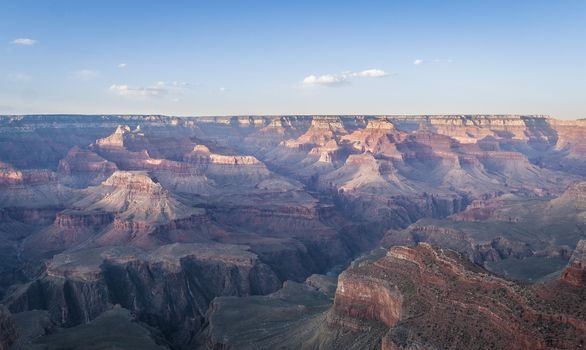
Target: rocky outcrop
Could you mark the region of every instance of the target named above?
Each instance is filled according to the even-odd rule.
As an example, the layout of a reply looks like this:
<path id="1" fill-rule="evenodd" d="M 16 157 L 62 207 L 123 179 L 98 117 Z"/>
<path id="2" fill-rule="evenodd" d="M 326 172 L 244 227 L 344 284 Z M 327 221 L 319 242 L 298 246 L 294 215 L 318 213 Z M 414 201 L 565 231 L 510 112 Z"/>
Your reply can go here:
<path id="1" fill-rule="evenodd" d="M 103 349 L 153 350 L 163 350 L 169 348 L 158 343 L 165 343 L 159 332 L 143 324 L 130 311 L 116 305 L 88 323 L 68 328 L 51 327 L 46 331 L 47 325 L 40 322 L 36 331 L 31 325 L 36 321 L 29 319 L 34 317 L 43 318 L 45 314 L 41 311 L 24 312 L 18 328 L 26 333 L 19 338 L 14 348 L 18 349 L 25 348 L 41 348 L 49 350 L 65 349 L 76 350 L 86 349 L 90 343 L 92 348 Z M 21 339 L 28 337 L 33 339 Z"/>
<path id="2" fill-rule="evenodd" d="M 339 327 L 350 329 L 358 339 L 367 334 L 373 325 L 368 322 L 373 320 L 385 325 L 390 330 L 381 340 L 383 349 L 409 349 L 430 348 L 527 349 L 577 348 L 585 339 L 584 332 L 586 321 L 583 303 L 577 302 L 583 295 L 583 290 L 569 290 L 556 282 L 534 288 L 521 286 L 490 275 L 457 254 L 423 244 L 413 248 L 393 247 L 383 259 L 352 267 L 340 276 L 334 304 L 329 317 L 328 327 Z M 574 309 L 566 308 L 566 298 L 572 299 Z M 533 333 L 537 326 L 540 333 Z"/>
<path id="3" fill-rule="evenodd" d="M 571 186 L 559 197 L 549 200 L 545 198 L 519 196 L 495 193 L 493 198 L 476 200 L 465 210 L 444 219 L 423 218 L 402 230 L 388 230 L 381 243 L 388 247 L 395 245 L 414 245 L 420 242 L 426 242 L 442 247 L 452 249 L 464 254 L 477 263 L 484 265 L 490 270 L 513 279 L 528 281 L 535 281 L 549 276 L 563 269 L 577 242 L 583 238 L 583 226 L 585 211 L 580 199 L 584 194 L 581 182 Z"/>
<path id="4" fill-rule="evenodd" d="M 83 190 L 81 198 L 56 216 L 55 221 L 49 229 L 40 232 L 28 240 L 25 245 L 34 251 L 45 249 L 51 251 L 69 248 L 76 244 L 90 240 L 95 244 L 101 245 L 132 244 L 145 247 L 155 247 L 161 243 L 197 241 L 213 234 L 214 227 L 207 216 L 204 209 L 190 207 L 177 200 L 170 192 L 163 188 L 156 178 L 145 172 L 131 172 L 117 171 L 100 185 Z"/>
<path id="5" fill-rule="evenodd" d="M 403 155 L 397 150 L 396 142 L 400 139 L 406 136 L 398 132 L 390 121 L 386 119 L 374 119 L 368 121 L 365 129 L 357 129 L 352 133 L 342 137 L 342 142 L 347 142 L 351 144 L 352 148 L 360 152 L 369 152 L 388 159 L 401 160 Z"/>
<path id="6" fill-rule="evenodd" d="M 119 125 L 116 129 L 113 134 L 107 137 L 100 139 L 96 140 L 95 145 L 100 148 L 122 148 L 127 147 L 136 142 L 140 143 L 144 143 L 144 132 L 143 134 L 138 126 L 136 130 L 132 131 L 130 127 L 126 125 Z"/>
<path id="7" fill-rule="evenodd" d="M 59 173 L 67 177 L 73 177 L 69 182 L 74 185 L 83 186 L 89 184 L 95 185 L 104 180 L 117 170 L 118 170 L 116 164 L 105 159 L 90 150 L 83 150 L 76 146 L 69 151 L 64 159 L 60 160 L 59 165 Z"/>
<path id="8" fill-rule="evenodd" d="M 351 272 L 370 263 L 359 263 L 343 274 L 338 299 L 328 316 L 321 312 L 299 319 L 313 305 L 299 293 L 294 302 L 282 296 L 274 297 L 292 311 L 292 323 L 279 323 L 286 311 L 273 312 L 276 326 L 265 339 L 265 347 L 311 347 L 348 348 L 436 346 L 448 344 L 464 348 L 471 344 L 452 339 L 462 333 L 485 339 L 468 325 L 437 323 L 438 312 L 487 330 L 487 344 L 492 345 L 496 319 L 481 307 L 489 308 L 525 342 L 528 332 L 545 329 L 546 345 L 539 334 L 527 346 L 575 347 L 571 326 L 579 330 L 581 316 L 573 311 L 583 280 L 582 260 L 574 257 L 562 273 L 572 251 L 584 234 L 584 121 L 559 121 L 543 116 L 241 116 L 190 118 L 154 116 L 0 116 L 0 120 L 0 194 L 0 252 L 4 257 L 0 271 L 1 294 L 7 296 L 15 310 L 28 310 L 31 305 L 47 308 L 55 321 L 66 325 L 89 322 L 118 302 L 141 316 L 139 320 L 160 329 L 178 347 L 189 343 L 201 323 L 208 304 L 214 296 L 272 292 L 285 279 L 301 282 L 312 273 L 337 273 L 353 258 L 376 246 L 385 230 L 384 246 L 430 244 L 456 250 L 504 277 L 532 281 L 553 278 L 561 273 L 562 280 L 531 287 L 504 283 L 436 248 L 439 258 L 422 248 L 398 250 L 362 275 Z M 225 340 L 221 319 L 215 319 L 212 346 L 234 346 L 237 342 Z M 246 254 L 222 251 L 235 244 L 246 246 Z M 158 250 L 176 242 L 190 252 Z M 309 282 L 294 291 L 316 296 Z M 517 307 L 541 323 L 529 317 L 518 324 Z M 279 340 L 293 322 L 297 333 Z M 119 249 L 117 253 L 93 254 L 93 249 Z M 556 334 L 548 333 L 551 326 L 563 329 Z M 235 304 L 223 304 L 224 315 Z M 508 342 L 511 334 L 506 328 L 502 337 Z M 410 285 L 423 296 L 414 297 Z M 46 263 L 46 274 L 36 279 Z M 401 269 L 385 266 L 392 263 L 401 265 Z M 501 304 L 510 308 L 507 315 Z"/>
<path id="9" fill-rule="evenodd" d="M 586 240 L 580 240 L 577 245 L 570 259 L 568 266 L 562 273 L 561 279 L 565 282 L 570 284 L 579 288 L 584 288 L 586 285 Z"/>
<path id="10" fill-rule="evenodd" d="M 52 259 L 45 275 L 23 287 L 8 299 L 9 308 L 14 312 L 38 309 L 48 310 L 52 320 L 61 326 L 71 326 L 89 322 L 113 305 L 118 304 L 136 314 L 140 320 L 160 329 L 170 341 L 185 345 L 190 343 L 203 322 L 203 317 L 211 300 L 217 296 L 241 296 L 270 293 L 279 288 L 281 283 L 272 270 L 244 247 L 222 244 L 171 244 L 147 253 L 139 248 L 123 247 L 92 249 L 58 255 Z"/>
<path id="11" fill-rule="evenodd" d="M 14 342 L 18 336 L 18 332 L 15 323 L 11 317 L 10 312 L 4 308 L 4 306 L 0 305 L 0 350 L 8 350 Z"/>
<path id="12" fill-rule="evenodd" d="M 195 229 L 193 233 L 205 230 L 209 221 L 205 216 L 205 209 L 191 208 L 183 204 L 158 183 L 156 179 L 143 172 L 125 172 L 117 171 L 99 186 L 87 189 L 85 197 L 73 205 L 74 208 L 88 212 L 100 212 L 109 213 L 114 216 L 113 229 L 97 239 L 102 244 L 114 244 L 133 241 L 137 244 L 146 246 L 153 244 L 152 240 L 170 241 L 172 230 L 189 227 Z M 161 233 L 165 236 L 157 238 Z"/>
<path id="13" fill-rule="evenodd" d="M 17 216 L 24 217 L 34 215 L 33 211 L 38 211 L 42 212 L 49 208 L 53 210 L 67 205 L 74 196 L 73 191 L 58 182 L 56 174 L 50 170 L 42 169 L 35 169 L 19 170 L 5 163 L 0 163 L 0 208 L 5 208 L 12 212 L 12 216 Z"/>
<path id="14" fill-rule="evenodd" d="M 0 186 L 12 186 L 17 185 L 30 186 L 47 184 L 56 182 L 56 177 L 54 173 L 48 170 L 43 169 L 23 170 L 18 170 L 8 164 L 0 162 Z"/>
<path id="15" fill-rule="evenodd" d="M 191 152 L 184 155 L 183 161 L 197 168 L 200 172 L 205 174 L 216 182 L 222 185 L 230 184 L 234 182 L 240 182 L 242 186 L 253 185 L 271 176 L 271 174 L 264 164 L 253 156 L 229 155 L 213 153 L 205 145 L 196 145 Z"/>
<path id="16" fill-rule="evenodd" d="M 324 319 L 323 314 L 331 304 L 332 291 L 335 287 L 335 279 L 320 275 L 312 275 L 303 283 L 287 281 L 279 291 L 265 296 L 252 296 L 240 298 L 232 297 L 219 297 L 213 300 L 206 316 L 206 326 L 199 336 L 201 348 L 212 349 L 271 349 L 282 348 L 291 349 L 312 348 L 309 344 L 314 331 Z M 246 314 L 246 318 L 241 317 Z"/>
<path id="17" fill-rule="evenodd" d="M 196 145 L 191 153 L 186 155 L 184 158 L 185 161 L 191 163 L 205 165 L 213 164 L 224 165 L 258 165 L 262 164 L 259 160 L 252 156 L 223 155 L 211 153 L 207 147 L 203 145 Z"/>
<path id="18" fill-rule="evenodd" d="M 315 117 L 311 119 L 311 124 L 305 133 L 294 140 L 289 140 L 284 142 L 284 146 L 294 149 L 301 150 L 309 150 L 314 147 L 319 146 L 325 146 L 330 141 L 334 139 L 338 136 L 346 133 L 342 120 L 338 117 Z"/>

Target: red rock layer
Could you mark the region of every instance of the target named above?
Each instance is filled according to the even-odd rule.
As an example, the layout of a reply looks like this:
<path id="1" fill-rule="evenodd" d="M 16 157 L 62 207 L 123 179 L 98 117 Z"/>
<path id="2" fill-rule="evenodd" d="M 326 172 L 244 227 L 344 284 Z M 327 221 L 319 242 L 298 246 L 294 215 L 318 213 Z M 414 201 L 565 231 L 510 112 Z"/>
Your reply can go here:
<path id="1" fill-rule="evenodd" d="M 429 348 L 454 349 L 476 348 L 481 349 L 578 349 L 586 340 L 586 306 L 581 300 L 586 296 L 584 288 L 577 288 L 566 283 L 555 282 L 531 286 L 522 286 L 491 275 L 454 252 L 433 248 L 425 243 L 413 248 L 393 247 L 383 259 L 369 263 L 360 263 L 340 275 L 335 301 L 329 318 L 330 327 L 343 327 L 358 332 L 368 332 L 370 321 L 377 321 L 387 326 L 390 330 L 382 340 L 382 349 L 425 349 Z"/>
<path id="2" fill-rule="evenodd" d="M 570 260 L 568 267 L 563 271 L 562 275 L 561 280 L 574 286 L 580 288 L 586 288 L 586 240 L 580 240 Z"/>
<path id="3" fill-rule="evenodd" d="M 87 172 L 101 174 L 105 174 L 109 175 L 118 169 L 115 164 L 103 158 L 91 151 L 87 150 L 83 150 L 76 146 L 69 151 L 66 157 L 59 162 L 59 172 L 68 175 Z"/>
<path id="4" fill-rule="evenodd" d="M 55 174 L 49 170 L 44 169 L 24 170 L 18 170 L 6 163 L 0 162 L 0 186 L 21 185 L 37 185 L 49 183 L 56 181 Z"/>

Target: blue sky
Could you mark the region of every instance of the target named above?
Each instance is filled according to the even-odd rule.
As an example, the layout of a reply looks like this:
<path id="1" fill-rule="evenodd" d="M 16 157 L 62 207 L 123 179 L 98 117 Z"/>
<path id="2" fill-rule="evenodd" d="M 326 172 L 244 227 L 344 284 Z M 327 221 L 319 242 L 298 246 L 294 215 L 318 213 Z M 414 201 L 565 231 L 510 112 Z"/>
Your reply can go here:
<path id="1" fill-rule="evenodd" d="M 393 0 L 381 1 L 303 1 L 156 1 L 2 0 L 0 4 L 0 114 L 42 113 L 149 113 L 181 115 L 286 114 L 399 114 L 494 113 L 548 114 L 561 118 L 586 118 L 586 0 L 455 1 Z"/>

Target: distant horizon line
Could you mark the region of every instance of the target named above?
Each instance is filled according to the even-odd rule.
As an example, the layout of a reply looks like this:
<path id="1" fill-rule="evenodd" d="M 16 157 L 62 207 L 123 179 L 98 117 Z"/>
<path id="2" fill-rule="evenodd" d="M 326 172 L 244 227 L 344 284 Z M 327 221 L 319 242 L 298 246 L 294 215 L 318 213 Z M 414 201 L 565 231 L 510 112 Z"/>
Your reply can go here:
<path id="1" fill-rule="evenodd" d="M 570 119 L 555 117 L 549 114 L 525 114 L 513 113 L 509 114 L 497 113 L 477 113 L 463 114 L 459 113 L 449 114 L 352 114 L 244 114 L 190 115 L 155 114 L 143 113 L 98 113 L 94 114 L 82 113 L 34 113 L 30 114 L 0 114 L 0 118 L 38 117 L 134 117 L 154 117 L 177 118 L 267 118 L 290 117 L 378 117 L 382 118 L 389 117 L 447 117 L 484 117 L 535 118 L 559 120 L 581 120 L 586 119 L 586 116 Z"/>

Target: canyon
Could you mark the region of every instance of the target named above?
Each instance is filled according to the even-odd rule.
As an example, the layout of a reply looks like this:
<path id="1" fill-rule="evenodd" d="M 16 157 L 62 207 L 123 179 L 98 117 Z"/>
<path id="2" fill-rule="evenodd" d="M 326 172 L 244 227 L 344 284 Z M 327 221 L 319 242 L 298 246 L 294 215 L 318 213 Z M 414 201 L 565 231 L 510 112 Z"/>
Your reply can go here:
<path id="1" fill-rule="evenodd" d="M 34 115 L 0 117 L 0 349 L 38 349 L 81 348 L 79 333 L 94 341 L 96 348 L 239 349 L 301 348 L 312 349 L 576 349 L 584 346 L 586 330 L 586 120 L 558 120 L 547 116 L 493 115 L 391 116 L 302 116 L 171 117 L 156 115 Z M 118 323 L 128 332 L 114 331 Z"/>

